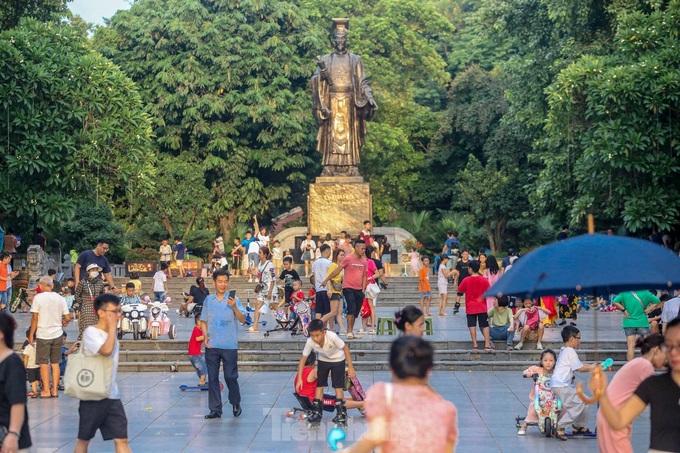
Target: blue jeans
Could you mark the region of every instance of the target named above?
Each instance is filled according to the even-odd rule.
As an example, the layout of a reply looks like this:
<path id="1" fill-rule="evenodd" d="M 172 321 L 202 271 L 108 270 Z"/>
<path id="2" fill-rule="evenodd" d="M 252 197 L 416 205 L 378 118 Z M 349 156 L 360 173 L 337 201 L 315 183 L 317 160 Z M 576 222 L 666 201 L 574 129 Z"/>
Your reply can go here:
<path id="1" fill-rule="evenodd" d="M 189 356 L 191 364 L 193 365 L 199 378 L 204 377 L 207 373 L 207 367 L 204 353 L 199 355 L 193 355 Z"/>
<path id="2" fill-rule="evenodd" d="M 219 372 L 220 362 L 222 363 L 225 382 L 227 386 L 229 403 L 233 405 L 240 404 L 241 400 L 240 390 L 238 382 L 237 349 L 229 349 L 205 348 L 205 356 L 208 372 L 209 411 L 222 414 L 222 401 L 219 382 Z"/>
<path id="3" fill-rule="evenodd" d="M 161 292 L 154 291 L 154 302 L 158 301 L 159 302 L 164 302 L 165 296 L 165 291 L 159 291 Z"/>
<path id="4" fill-rule="evenodd" d="M 513 345 L 514 331 L 509 331 L 508 329 L 511 325 L 507 325 L 503 326 L 490 327 L 489 333 L 491 340 L 505 340 L 507 345 Z"/>
<path id="5" fill-rule="evenodd" d="M 12 290 L 10 289 L 4 291 L 0 291 L 0 304 L 4 304 L 8 306 L 9 306 L 11 295 Z"/>

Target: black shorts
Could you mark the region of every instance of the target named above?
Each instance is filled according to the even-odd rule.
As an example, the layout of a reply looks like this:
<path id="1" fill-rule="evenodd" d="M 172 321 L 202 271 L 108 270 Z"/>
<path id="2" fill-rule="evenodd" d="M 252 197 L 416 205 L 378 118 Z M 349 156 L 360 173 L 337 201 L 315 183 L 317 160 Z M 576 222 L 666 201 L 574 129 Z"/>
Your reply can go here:
<path id="1" fill-rule="evenodd" d="M 347 288 L 343 288 L 343 295 L 345 298 L 347 305 L 347 315 L 352 315 L 358 318 L 365 296 L 363 292 L 358 290 Z"/>
<path id="2" fill-rule="evenodd" d="M 26 370 L 27 372 L 27 379 L 29 383 L 32 383 L 37 381 L 40 380 L 40 368 L 30 368 Z"/>
<path id="3" fill-rule="evenodd" d="M 122 403 L 120 399 L 105 399 L 98 401 L 80 401 L 79 412 L 79 420 L 78 439 L 85 440 L 91 440 L 95 435 L 97 430 L 100 430 L 103 440 L 120 439 L 128 439 L 127 422 L 127 418 Z"/>
<path id="4" fill-rule="evenodd" d="M 315 301 L 316 301 L 316 305 L 315 309 L 317 314 L 323 316 L 330 313 L 330 302 L 327 291 L 317 291 Z"/>
<path id="5" fill-rule="evenodd" d="M 317 387 L 326 387 L 328 384 L 328 375 L 331 374 L 331 381 L 333 389 L 344 388 L 345 378 L 345 359 L 339 362 L 326 362 L 318 359 L 318 364 L 317 377 L 318 375 Z"/>
<path id="6" fill-rule="evenodd" d="M 477 314 L 467 314 L 467 327 L 476 327 L 478 322 L 480 329 L 484 328 L 489 327 L 488 318 L 488 313 L 481 313 Z"/>

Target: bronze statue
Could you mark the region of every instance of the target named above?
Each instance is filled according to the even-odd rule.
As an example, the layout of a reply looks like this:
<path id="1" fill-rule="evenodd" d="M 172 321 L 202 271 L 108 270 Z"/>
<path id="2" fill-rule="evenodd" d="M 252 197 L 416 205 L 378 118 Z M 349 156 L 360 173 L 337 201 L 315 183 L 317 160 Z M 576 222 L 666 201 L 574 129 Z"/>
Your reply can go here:
<path id="1" fill-rule="evenodd" d="M 347 43 L 348 19 L 334 19 L 334 53 L 321 57 L 317 56 L 318 68 L 312 78 L 313 113 L 319 125 L 317 138 L 318 142 L 317 148 L 322 154 L 323 176 L 359 176 L 358 167 L 360 161 L 359 152 L 364 143 L 364 137 L 366 133 L 366 121 L 370 120 L 378 107 L 373 98 L 373 94 L 365 74 L 360 56 L 347 52 Z"/>

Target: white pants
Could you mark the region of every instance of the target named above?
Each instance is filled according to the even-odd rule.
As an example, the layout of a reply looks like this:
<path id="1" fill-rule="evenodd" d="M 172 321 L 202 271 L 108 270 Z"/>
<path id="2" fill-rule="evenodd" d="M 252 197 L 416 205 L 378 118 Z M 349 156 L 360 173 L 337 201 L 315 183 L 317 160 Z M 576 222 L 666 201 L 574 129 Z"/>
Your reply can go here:
<path id="1" fill-rule="evenodd" d="M 574 387 L 553 387 L 552 390 L 562 401 L 562 410 L 558 422 L 558 428 L 565 428 L 572 426 L 578 428 L 582 428 L 586 427 L 589 419 L 589 408 L 578 396 Z"/>

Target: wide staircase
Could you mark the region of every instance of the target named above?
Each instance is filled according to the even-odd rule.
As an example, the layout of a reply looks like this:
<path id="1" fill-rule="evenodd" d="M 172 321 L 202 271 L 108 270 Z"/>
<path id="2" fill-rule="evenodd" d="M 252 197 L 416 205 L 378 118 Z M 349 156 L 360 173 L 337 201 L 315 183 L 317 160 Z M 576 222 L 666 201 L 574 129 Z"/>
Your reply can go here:
<path id="1" fill-rule="evenodd" d="M 503 342 L 495 342 L 497 348 L 496 352 L 471 351 L 464 322 L 464 307 L 455 329 L 441 332 L 435 323 L 435 335 L 430 339 L 436 351 L 435 370 L 521 370 L 531 365 L 538 364 L 541 352 L 535 349 L 535 343 L 527 343 L 522 351 L 506 351 Z M 170 340 L 165 337 L 157 341 L 122 339 L 121 344 L 120 371 L 166 371 L 172 369 L 180 371 L 194 371 L 187 357 L 187 343 L 193 323 L 191 319 L 179 318 L 172 312 L 171 317 L 178 325 L 178 340 Z M 239 341 L 239 369 L 247 371 L 295 371 L 306 338 L 299 336 L 293 337 L 287 332 L 276 332 L 265 338 L 260 333 L 253 337 L 242 335 Z M 348 341 L 355 367 L 360 370 L 388 370 L 388 349 L 396 335 L 376 335 Z M 380 293 L 378 306 L 379 316 L 389 316 L 396 309 L 410 304 L 419 305 L 418 281 L 416 277 L 390 277 L 388 281 L 388 289 Z M 622 336 L 607 336 L 616 339 L 597 342 L 583 340 L 579 354 L 584 363 L 611 357 L 615 362 L 616 369 L 625 363 L 626 344 Z M 182 298 L 181 294 L 195 283 L 195 278 L 173 278 L 168 281 L 168 295 L 173 298 L 172 310 Z M 230 280 L 230 289 L 235 289 L 244 304 L 249 296 L 254 303 L 254 282 L 249 283 L 246 278 L 237 277 Z M 544 339 L 543 346 L 558 351 L 562 345 L 557 329 L 549 329 L 552 333 L 552 341 Z M 151 278 L 141 278 L 143 289 L 148 294 L 152 293 L 153 283 Z M 437 305 L 438 297 L 435 280 L 431 279 L 433 290 L 433 307 Z M 449 308 L 455 295 L 454 285 L 449 285 Z M 259 329 L 263 331 L 274 326 L 270 316 L 268 325 Z M 309 288 L 309 280 L 303 278 L 305 293 Z M 116 285 L 124 284 L 126 279 L 116 278 Z M 207 286 L 213 291 L 211 279 L 206 279 Z M 464 337 L 453 335 L 464 331 Z M 453 342 L 453 337 L 466 339 Z M 480 347 L 483 342 L 479 333 Z"/>

